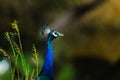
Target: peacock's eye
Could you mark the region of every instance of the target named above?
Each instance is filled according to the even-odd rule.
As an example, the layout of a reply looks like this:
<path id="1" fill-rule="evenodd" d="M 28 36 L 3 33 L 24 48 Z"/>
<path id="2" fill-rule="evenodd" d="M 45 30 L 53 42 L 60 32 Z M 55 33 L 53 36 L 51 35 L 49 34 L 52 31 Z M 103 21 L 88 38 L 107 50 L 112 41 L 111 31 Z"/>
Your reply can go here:
<path id="1" fill-rule="evenodd" d="M 57 32 L 53 32 L 57 35 L 59 33 Z"/>
<path id="2" fill-rule="evenodd" d="M 55 31 L 51 34 L 53 34 L 53 36 L 57 37 L 58 35 L 59 34 Z"/>

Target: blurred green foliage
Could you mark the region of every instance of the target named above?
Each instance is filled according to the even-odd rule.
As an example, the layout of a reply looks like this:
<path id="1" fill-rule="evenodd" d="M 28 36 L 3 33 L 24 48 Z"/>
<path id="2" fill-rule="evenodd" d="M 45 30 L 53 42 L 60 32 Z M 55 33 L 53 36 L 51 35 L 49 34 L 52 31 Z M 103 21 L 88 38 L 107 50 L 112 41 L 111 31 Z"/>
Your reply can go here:
<path id="1" fill-rule="evenodd" d="M 73 80 L 74 79 L 75 71 L 73 67 L 71 66 L 73 65 L 68 64 L 66 65 L 64 65 L 60 72 L 59 72 L 56 80 Z"/>

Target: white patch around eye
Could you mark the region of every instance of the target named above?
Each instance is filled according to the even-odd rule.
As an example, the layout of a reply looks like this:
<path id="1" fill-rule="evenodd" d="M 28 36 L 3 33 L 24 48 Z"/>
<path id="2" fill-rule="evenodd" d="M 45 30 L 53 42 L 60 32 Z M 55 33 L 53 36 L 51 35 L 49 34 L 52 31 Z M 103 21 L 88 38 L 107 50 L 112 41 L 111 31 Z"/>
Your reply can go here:
<path id="1" fill-rule="evenodd" d="M 59 36 L 55 34 L 55 32 L 51 33 L 56 37 Z"/>
<path id="2" fill-rule="evenodd" d="M 50 32 L 50 28 L 46 28 L 44 34 L 44 35 L 48 35 Z"/>

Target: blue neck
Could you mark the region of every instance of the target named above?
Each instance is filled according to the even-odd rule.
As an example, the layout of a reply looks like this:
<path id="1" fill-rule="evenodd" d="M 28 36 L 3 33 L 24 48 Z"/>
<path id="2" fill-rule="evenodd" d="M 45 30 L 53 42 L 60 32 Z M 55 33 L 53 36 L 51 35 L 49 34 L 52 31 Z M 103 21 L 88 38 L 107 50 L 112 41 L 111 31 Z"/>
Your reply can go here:
<path id="1" fill-rule="evenodd" d="M 49 80 L 53 80 L 53 52 L 52 45 L 52 41 L 50 37 L 48 37 L 47 40 L 47 50 L 46 54 L 45 59 L 42 70 L 41 71 L 40 76 L 44 77 L 42 76 L 44 76 L 48 78 Z M 40 80 L 41 80 L 41 79 L 40 78 Z"/>

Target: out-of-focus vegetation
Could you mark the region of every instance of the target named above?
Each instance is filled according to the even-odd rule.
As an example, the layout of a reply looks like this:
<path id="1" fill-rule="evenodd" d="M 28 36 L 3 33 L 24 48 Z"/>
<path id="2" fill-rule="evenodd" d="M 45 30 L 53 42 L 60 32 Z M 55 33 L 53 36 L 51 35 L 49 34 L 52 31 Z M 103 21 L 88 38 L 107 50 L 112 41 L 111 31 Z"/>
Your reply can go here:
<path id="1" fill-rule="evenodd" d="M 63 33 L 64 33 L 65 36 L 61 38 L 54 41 L 53 43 L 54 47 L 55 69 L 55 79 L 58 78 L 65 80 L 69 79 L 76 80 L 116 80 L 114 79 L 119 80 L 120 71 L 119 70 L 120 49 L 120 13 L 120 2 L 119 0 L 49 0 L 15 0 L 0 0 L 0 48 L 4 49 L 7 53 L 11 53 L 11 49 L 7 41 L 4 37 L 4 32 L 11 30 L 10 25 L 10 24 L 14 19 L 19 21 L 18 22 L 19 26 L 21 35 L 21 42 L 23 46 L 24 52 L 27 56 L 31 64 L 33 64 L 31 58 L 29 57 L 33 56 L 31 52 L 32 44 L 35 43 L 37 51 L 41 53 L 37 54 L 40 55 L 40 59 L 44 60 L 45 50 L 46 46 L 45 39 L 41 39 L 39 32 L 41 27 L 46 23 L 50 24 L 50 28 L 54 28 Z M 69 63 L 70 65 L 64 67 L 65 63 Z M 71 77 L 71 76 L 75 78 L 68 78 L 67 76 Z M 64 70 L 66 75 L 63 74 Z M 102 1 L 101 5 L 100 3 L 99 1 Z M 41 66 L 42 64 L 43 60 L 40 64 Z M 90 4 L 94 6 L 89 6 Z M 112 74 L 107 74 L 110 73 Z M 111 76 L 112 78 L 109 77 Z"/>
<path id="2" fill-rule="evenodd" d="M 6 32 L 5 35 L 6 39 L 9 41 L 11 49 L 11 54 L 9 54 L 9 59 L 11 64 L 9 76 L 7 79 L 8 80 L 8 79 L 11 80 L 16 80 L 14 79 L 20 80 L 24 80 L 22 79 L 29 80 L 30 78 L 32 79 L 34 75 L 34 72 L 36 72 L 35 77 L 39 76 L 38 75 L 39 70 L 38 69 L 38 57 L 37 53 L 38 54 L 34 45 L 33 46 L 33 53 L 34 51 L 33 55 L 34 55 L 32 59 L 32 61 L 33 59 L 36 65 L 36 67 L 32 69 L 31 68 L 30 64 L 28 64 L 27 60 L 26 62 L 27 58 L 26 60 L 22 45 L 21 40 L 19 29 L 17 23 L 17 21 L 15 21 L 11 24 L 12 26 L 12 28 L 16 31 L 12 32 Z M 15 36 L 18 41 L 18 42 L 17 44 L 15 40 L 14 40 L 15 38 Z"/>

